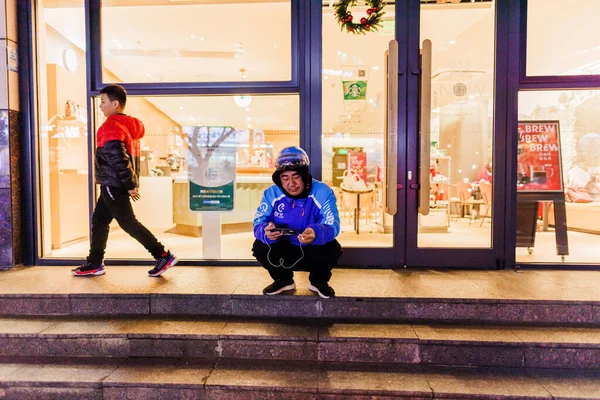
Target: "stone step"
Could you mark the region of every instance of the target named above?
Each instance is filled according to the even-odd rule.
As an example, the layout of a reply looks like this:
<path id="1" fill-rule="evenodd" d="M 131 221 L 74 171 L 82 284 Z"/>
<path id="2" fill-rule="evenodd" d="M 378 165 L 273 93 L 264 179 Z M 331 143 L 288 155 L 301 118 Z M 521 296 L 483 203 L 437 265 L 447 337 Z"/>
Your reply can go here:
<path id="1" fill-rule="evenodd" d="M 264 269 L 255 267 L 174 267 L 158 279 L 148 278 L 147 267 L 108 266 L 106 275 L 92 278 L 74 278 L 67 267 L 43 267 L 21 268 L 0 274 L 0 315 L 97 315 L 172 315 L 300 318 L 366 321 L 415 322 L 438 322 L 453 321 L 483 324 L 548 324 L 600 326 L 600 275 L 595 271 L 529 271 L 519 274 L 509 271 L 419 271 L 403 269 L 383 270 L 335 269 L 331 283 L 339 297 L 324 300 L 308 290 L 308 273 L 295 273 L 297 288 L 294 292 L 279 296 L 263 296 L 260 291 L 272 281 Z"/>
<path id="2" fill-rule="evenodd" d="M 143 399 L 147 400 L 172 399 L 247 400 L 306 400 L 429 399 L 453 398 L 466 400 L 471 399 L 600 399 L 600 382 L 597 371 L 522 369 L 426 367 L 399 367 L 383 365 L 357 366 L 311 362 L 253 362 L 177 359 L 136 359 L 127 358 L 103 360 L 81 359 L 0 359 L 0 397 L 4 399 L 73 399 L 100 400 Z"/>
<path id="3" fill-rule="evenodd" d="M 101 316 L 130 315 L 236 317 L 261 318 L 299 318 L 333 320 L 404 322 L 464 322 L 482 324 L 498 324 L 600 326 L 600 301 L 523 300 L 511 299 L 500 300 L 463 298 L 388 298 L 366 297 L 338 297 L 324 300 L 312 294 L 270 296 L 254 295 L 172 294 L 121 294 L 74 293 L 70 294 L 0 294 L 0 316 L 58 316 L 63 315 L 86 316 Z"/>
<path id="4" fill-rule="evenodd" d="M 329 362 L 508 367 L 517 368 L 559 368 L 600 369 L 600 330 L 594 328 L 505 326 L 501 327 L 456 325 L 350 323 L 317 321 L 175 318 L 144 317 L 126 318 L 55 317 L 51 318 L 13 318 L 1 317 L 0 322 L 0 356 L 49 357 L 142 357 L 267 360 L 295 360 Z"/>

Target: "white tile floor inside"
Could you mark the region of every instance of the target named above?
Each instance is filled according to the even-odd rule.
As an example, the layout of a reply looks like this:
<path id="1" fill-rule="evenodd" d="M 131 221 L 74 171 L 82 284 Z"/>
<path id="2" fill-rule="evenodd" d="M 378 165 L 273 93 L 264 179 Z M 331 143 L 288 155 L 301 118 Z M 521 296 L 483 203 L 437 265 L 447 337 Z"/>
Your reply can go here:
<path id="1" fill-rule="evenodd" d="M 419 233 L 418 242 L 420 247 L 469 248 L 482 248 L 489 247 L 491 243 L 491 224 L 486 220 L 480 228 L 480 221 L 474 221 L 469 224 L 468 218 L 452 222 L 448 233 Z M 570 255 L 565 257 L 565 263 L 600 263 L 600 236 L 570 231 L 568 233 Z M 376 233 L 376 226 L 371 233 L 368 224 L 362 223 L 360 234 L 356 234 L 350 225 L 342 224 L 342 232 L 338 238 L 343 247 L 361 247 L 368 248 L 393 246 L 393 234 Z M 547 232 L 537 231 L 535 245 L 532 255 L 524 248 L 518 248 L 516 252 L 518 263 L 561 263 L 561 257 L 556 254 L 555 235 L 552 229 Z M 118 229 L 110 233 L 106 257 L 116 259 L 144 259 L 150 257 L 145 249 L 122 230 Z M 195 260 L 203 258 L 202 251 L 203 241 L 202 237 L 194 237 L 155 231 L 155 236 L 181 258 Z M 252 232 L 222 234 L 221 251 L 221 258 L 231 260 L 252 260 L 251 248 L 254 238 Z M 82 259 L 87 255 L 90 241 L 84 240 L 53 251 L 50 257 Z"/>

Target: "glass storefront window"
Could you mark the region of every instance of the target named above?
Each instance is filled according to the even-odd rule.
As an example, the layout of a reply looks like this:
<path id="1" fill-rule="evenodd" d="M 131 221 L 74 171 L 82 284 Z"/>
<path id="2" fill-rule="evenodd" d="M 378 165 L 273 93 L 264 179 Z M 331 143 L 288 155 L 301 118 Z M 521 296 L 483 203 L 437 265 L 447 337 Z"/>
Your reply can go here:
<path id="1" fill-rule="evenodd" d="M 600 3 L 596 0 L 579 0 L 575 2 L 567 2 L 560 0 L 527 0 L 527 65 L 526 72 L 528 76 L 579 75 L 600 75 L 600 36 L 592 27 L 597 26 L 597 17 L 600 13 Z"/>
<path id="2" fill-rule="evenodd" d="M 89 232 L 88 153 L 86 70 L 85 26 L 84 0 L 78 1 L 57 1 L 46 7 L 39 1 L 36 16 L 37 44 L 37 91 L 38 113 L 37 117 L 40 191 L 42 256 L 57 256 L 66 247 L 72 246 L 87 238 Z"/>
<path id="3" fill-rule="evenodd" d="M 548 91 L 520 92 L 519 97 L 519 121 L 558 121 L 562 161 L 559 166 L 562 173 L 566 211 L 566 215 L 569 255 L 564 258 L 567 263 L 597 263 L 600 258 L 600 117 L 600 90 L 572 90 L 568 91 Z M 536 207 L 535 219 L 538 225 L 532 228 L 535 235 L 534 248 L 516 248 L 517 261 L 525 263 L 556 263 L 561 261 L 561 257 L 557 255 L 554 210 L 554 204 L 550 202 L 540 202 Z M 529 168 L 519 168 L 522 183 L 536 177 L 523 178 L 530 169 L 535 173 L 536 168 L 534 164 Z M 528 152 L 524 149 L 518 163 L 521 167 L 528 159 L 522 160 Z M 550 181 L 548 167 L 541 176 L 545 180 Z"/>
<path id="4" fill-rule="evenodd" d="M 153 2 L 135 2 L 123 0 L 102 1 L 102 57 L 104 82 L 224 82 L 247 81 L 291 81 L 292 63 L 291 0 L 238 1 L 234 2 L 189 2 L 183 1 Z"/>
<path id="5" fill-rule="evenodd" d="M 254 240 L 252 222 L 264 190 L 273 184 L 272 179 L 274 157 L 283 147 L 299 145 L 299 95 L 254 95 L 241 99 L 237 96 L 157 97 L 128 97 L 126 113 L 142 120 L 146 129 L 146 135 L 141 141 L 140 200 L 132 204 L 139 220 L 153 232 L 156 237 L 182 259 L 226 259 L 253 260 L 251 249 Z M 191 136 L 209 126 L 221 136 L 227 133 L 221 127 L 232 127 L 237 134 L 223 144 L 234 146 L 232 169 L 224 173 L 235 174 L 233 211 L 211 212 L 191 211 L 190 206 L 190 184 L 188 151 L 196 137 Z M 126 233 L 113 221 L 107 247 L 107 258 L 125 259 L 150 257 L 144 248 Z M 87 255 L 89 240 L 86 233 L 79 242 L 51 255 L 62 257 L 81 257 Z M 104 119 L 97 107 L 100 102 L 95 98 L 97 129 Z M 218 137 L 209 140 L 212 145 Z"/>

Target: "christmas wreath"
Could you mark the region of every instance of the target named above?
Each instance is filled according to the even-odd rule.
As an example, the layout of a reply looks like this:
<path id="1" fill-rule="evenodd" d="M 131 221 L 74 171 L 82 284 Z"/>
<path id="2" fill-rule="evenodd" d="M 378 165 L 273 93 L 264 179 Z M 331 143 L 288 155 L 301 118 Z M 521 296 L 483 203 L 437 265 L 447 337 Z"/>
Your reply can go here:
<path id="1" fill-rule="evenodd" d="M 334 4 L 335 14 L 336 19 L 342 30 L 346 29 L 347 32 L 358 34 L 366 34 L 367 31 L 378 30 L 377 28 L 381 23 L 382 17 L 385 13 L 382 10 L 386 3 L 382 0 L 368 0 L 364 1 L 365 5 L 369 7 L 366 11 L 366 16 L 361 18 L 359 22 L 357 23 L 348 8 L 355 6 L 358 0 L 348 0 L 346 1 L 339 1 Z"/>

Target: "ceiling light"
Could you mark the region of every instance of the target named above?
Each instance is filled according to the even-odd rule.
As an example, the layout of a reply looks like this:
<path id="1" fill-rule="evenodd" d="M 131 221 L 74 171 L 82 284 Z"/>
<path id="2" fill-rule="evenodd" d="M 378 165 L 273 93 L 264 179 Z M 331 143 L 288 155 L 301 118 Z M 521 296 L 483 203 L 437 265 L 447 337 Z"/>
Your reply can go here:
<path id="1" fill-rule="evenodd" d="M 234 100 L 235 104 L 242 108 L 244 108 L 250 105 L 253 98 L 249 95 L 245 96 L 243 95 L 241 96 L 234 96 Z M 245 75 L 246 69 L 244 68 L 240 68 L 241 77 L 244 82 L 247 76 Z"/>
<path id="2" fill-rule="evenodd" d="M 246 107 L 251 104 L 252 98 L 252 97 L 248 95 L 249 96 L 240 95 L 242 96 L 234 96 L 234 100 L 235 104 L 242 108 Z"/>
<path id="3" fill-rule="evenodd" d="M 456 41 L 454 40 L 452 40 L 448 43 L 451 45 L 452 45 L 456 44 Z"/>

